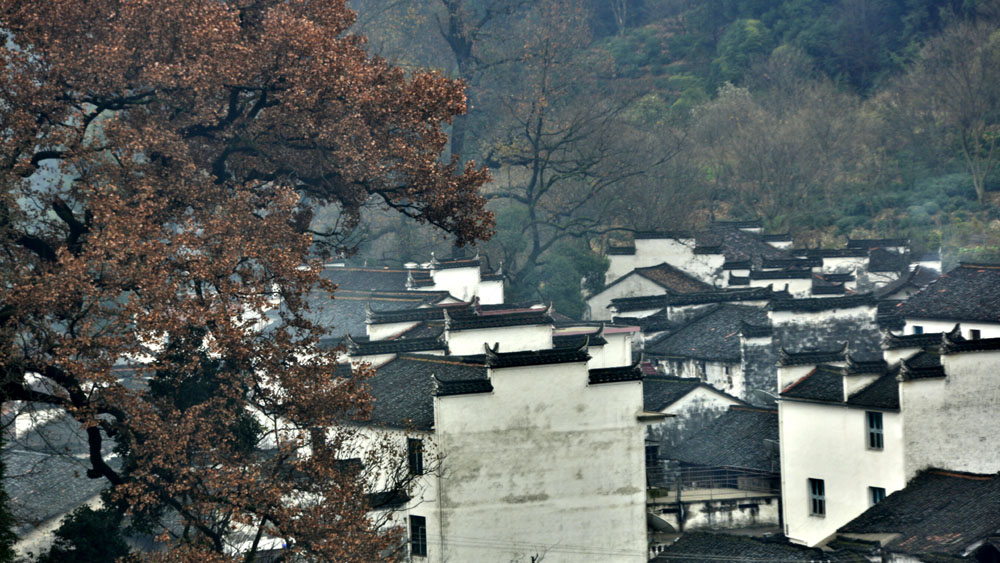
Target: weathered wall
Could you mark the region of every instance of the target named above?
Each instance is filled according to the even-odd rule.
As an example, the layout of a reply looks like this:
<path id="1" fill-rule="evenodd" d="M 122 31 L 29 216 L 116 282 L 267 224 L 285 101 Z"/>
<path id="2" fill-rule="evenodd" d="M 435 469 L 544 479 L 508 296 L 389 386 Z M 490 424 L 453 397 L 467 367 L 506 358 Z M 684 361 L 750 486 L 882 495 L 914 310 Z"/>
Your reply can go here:
<path id="1" fill-rule="evenodd" d="M 478 295 L 481 304 L 487 305 L 504 303 L 504 284 L 503 280 L 488 280 L 479 282 L 478 291 Z"/>
<path id="2" fill-rule="evenodd" d="M 908 335 L 915 334 L 914 330 L 914 326 L 921 326 L 924 333 L 931 333 L 950 332 L 959 321 L 949 320 L 936 320 L 912 318 L 906 318 L 903 334 Z M 980 338 L 991 338 L 1000 337 L 1000 324 L 994 323 L 981 323 L 960 321 L 960 331 L 963 337 L 971 340 L 971 330 L 980 330 Z"/>
<path id="3" fill-rule="evenodd" d="M 442 463 L 441 500 L 443 560 L 452 561 L 509 561 L 534 549 L 543 554 L 546 562 L 645 562 L 647 549 L 645 511 L 644 428 L 635 419 L 642 405 L 641 381 L 588 385 L 586 363 L 576 363 L 493 370 L 493 393 L 436 398 L 435 412 L 438 444 L 446 454 Z"/>
<path id="4" fill-rule="evenodd" d="M 660 444 L 661 457 L 668 458 L 670 450 L 698 431 L 727 410 L 730 405 L 739 405 L 739 402 L 713 391 L 702 387 L 698 387 L 662 411 L 673 416 L 648 428 L 648 438 Z"/>
<path id="5" fill-rule="evenodd" d="M 626 277 L 614 285 L 588 298 L 587 302 L 592 320 L 611 320 L 611 311 L 607 308 L 613 298 L 633 297 L 659 295 L 665 294 L 666 290 L 657 284 L 642 276 L 635 274 Z M 629 316 L 632 316 L 632 312 L 628 312 Z"/>
<path id="6" fill-rule="evenodd" d="M 777 394 L 777 381 L 776 366 L 777 356 L 771 337 L 763 337 L 749 338 L 741 337 L 741 369 L 744 393 L 739 398 L 755 404 L 771 403 L 753 393 L 753 389 L 759 389 L 772 394 Z"/>
<path id="7" fill-rule="evenodd" d="M 834 533 L 837 529 L 869 508 L 870 502 L 868 487 L 883 487 L 888 494 L 905 487 L 903 425 L 899 413 L 883 411 L 884 448 L 880 450 L 868 449 L 865 410 L 839 406 L 781 400 L 779 406 L 782 495 L 786 533 L 792 541 L 812 546 Z M 824 480 L 826 499 L 826 514 L 821 516 L 810 515 L 809 478 Z"/>
<path id="8" fill-rule="evenodd" d="M 969 352 L 942 356 L 947 377 L 903 382 L 900 389 L 900 399 L 903 414 L 907 477 L 912 477 L 917 471 L 929 467 L 988 474 L 1000 471 L 1000 398 L 1000 351 Z"/>
<path id="9" fill-rule="evenodd" d="M 436 270 L 431 270 L 431 276 L 434 282 L 433 291 L 446 291 L 463 301 L 471 301 L 478 293 L 480 282 L 480 271 L 478 263 L 475 267 L 451 268 Z"/>
<path id="10" fill-rule="evenodd" d="M 674 503 L 667 505 L 654 505 L 649 508 L 661 518 L 667 521 L 676 530 L 692 531 L 697 530 L 718 530 L 777 526 L 779 522 L 779 498 L 773 495 L 747 498 L 709 500 L 697 502 L 683 502 L 683 492 L 681 507 Z"/>
<path id="11" fill-rule="evenodd" d="M 772 322 L 775 344 L 792 352 L 807 350 L 828 350 L 836 348 L 845 341 L 849 343 L 848 350 L 854 357 L 873 358 L 882 356 L 881 344 L 881 332 L 875 321 L 875 307 L 857 307 L 855 308 L 816 312 L 773 311 L 768 314 Z"/>

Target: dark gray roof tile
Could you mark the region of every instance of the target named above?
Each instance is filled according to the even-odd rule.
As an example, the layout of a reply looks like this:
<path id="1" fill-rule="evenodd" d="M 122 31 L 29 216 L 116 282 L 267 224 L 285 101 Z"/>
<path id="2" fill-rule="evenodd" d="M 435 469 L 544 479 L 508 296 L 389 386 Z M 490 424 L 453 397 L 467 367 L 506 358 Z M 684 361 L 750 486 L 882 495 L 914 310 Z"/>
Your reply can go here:
<path id="1" fill-rule="evenodd" d="M 962 263 L 960 266 L 943 275 L 907 300 L 900 308 L 900 314 L 906 318 L 920 318 L 962 321 L 1000 322 L 1000 264 L 982 264 Z"/>
<path id="2" fill-rule="evenodd" d="M 645 352 L 651 356 L 668 357 L 680 357 L 714 361 L 737 362 L 740 358 L 740 337 L 741 323 L 745 322 L 754 325 L 767 325 L 767 312 L 758 307 L 724 304 L 712 306 L 708 311 L 695 318 L 682 328 L 654 340 L 646 345 Z"/>
<path id="3" fill-rule="evenodd" d="M 766 409 L 737 406 L 731 406 L 727 411 L 710 422 L 673 450 L 666 453 L 664 457 L 692 465 L 729 467 L 773 471 L 778 471 L 778 462 L 777 455 L 767 441 L 774 443 L 778 441 L 778 409 Z"/>

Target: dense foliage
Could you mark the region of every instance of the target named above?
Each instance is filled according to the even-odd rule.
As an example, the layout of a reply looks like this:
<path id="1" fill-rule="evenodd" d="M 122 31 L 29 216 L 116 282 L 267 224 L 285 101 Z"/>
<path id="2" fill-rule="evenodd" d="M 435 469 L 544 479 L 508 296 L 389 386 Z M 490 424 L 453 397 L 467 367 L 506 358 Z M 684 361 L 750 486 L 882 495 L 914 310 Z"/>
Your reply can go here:
<path id="1" fill-rule="evenodd" d="M 610 239 L 627 239 L 631 230 L 699 227 L 713 218 L 763 218 L 770 230 L 791 230 L 798 244 L 838 244 L 847 236 L 909 236 L 922 251 L 943 248 L 947 258 L 1000 257 L 1000 213 L 997 202 L 1000 125 L 1000 5 L 990 0 L 631 0 L 428 0 L 400 3 L 384 0 L 353 0 L 377 46 L 389 57 L 436 66 L 463 78 L 474 104 L 463 126 L 463 157 L 477 157 L 493 167 L 495 181 L 486 189 L 491 208 L 501 214 L 500 233 L 486 248 L 502 258 L 515 295 L 541 297 L 545 281 L 536 274 L 557 261 L 574 260 L 563 240 L 580 238 L 597 254 Z M 393 255 L 376 242 L 384 259 Z M 607 116 L 597 127 L 593 115 Z M 552 186 L 543 196 L 537 186 Z"/>
<path id="2" fill-rule="evenodd" d="M 320 262 L 332 249 L 342 253 L 360 209 L 372 201 L 448 231 L 462 244 L 489 236 L 493 219 L 478 191 L 488 177 L 485 170 L 440 158 L 448 140 L 443 127 L 466 108 L 460 84 L 431 72 L 407 72 L 367 53 L 363 38 L 346 33 L 355 17 L 339 0 L 164 0 L 155 2 L 64 0 L 46 2 L 0 1 L 4 38 L 0 59 L 0 376 L 3 401 L 33 402 L 68 413 L 81 424 L 89 444 L 87 478 L 106 480 L 115 513 L 78 513 L 68 524 L 89 528 L 115 525 L 120 515 L 166 548 L 149 559 L 202 561 L 251 560 L 260 549 L 283 545 L 306 560 L 373 561 L 391 555 L 399 537 L 368 515 L 366 494 L 374 472 L 402 457 L 377 443 L 363 451 L 363 464 L 342 463 L 360 452 L 344 448 L 359 437 L 350 428 L 370 410 L 362 371 L 340 378 L 331 377 L 336 353 L 316 347 L 325 329 L 308 321 L 302 295 L 317 288 Z M 310 222 L 313 207 L 325 204 L 340 210 L 341 222 L 320 232 Z"/>

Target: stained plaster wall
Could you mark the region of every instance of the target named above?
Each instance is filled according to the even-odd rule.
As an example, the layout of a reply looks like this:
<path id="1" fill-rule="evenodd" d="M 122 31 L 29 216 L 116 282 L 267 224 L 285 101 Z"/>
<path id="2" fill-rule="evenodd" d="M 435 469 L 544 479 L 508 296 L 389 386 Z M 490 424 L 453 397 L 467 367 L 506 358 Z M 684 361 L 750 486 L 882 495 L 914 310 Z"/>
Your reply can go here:
<path id="1" fill-rule="evenodd" d="M 590 297 L 587 301 L 592 320 L 611 320 L 611 312 L 608 308 L 612 299 L 658 295 L 666 294 L 666 290 L 661 286 L 644 277 L 637 274 L 628 274 L 617 283 Z"/>
<path id="2" fill-rule="evenodd" d="M 777 393 L 776 354 L 771 337 L 761 337 L 749 338 L 741 337 L 741 369 L 744 393 L 739 397 L 754 404 L 771 403 L 755 395 L 752 390 L 759 389 L 772 394 Z"/>
<path id="3" fill-rule="evenodd" d="M 545 562 L 645 562 L 647 548 L 645 510 L 644 429 L 635 419 L 642 406 L 642 382 L 589 385 L 585 362 L 492 370 L 493 393 L 435 398 L 437 439 L 443 452 L 441 490 L 440 559 L 431 556 L 430 561 L 508 561 L 527 553 L 544 553 Z"/>
<path id="4" fill-rule="evenodd" d="M 605 334 L 606 345 L 601 346 L 594 346 L 588 347 L 588 353 L 592 356 L 588 364 L 590 369 L 625 366 L 632 364 L 632 342 L 631 333 L 624 332 L 612 334 Z"/>
<path id="5" fill-rule="evenodd" d="M 856 357 L 868 359 L 881 356 L 881 332 L 875 321 L 875 307 L 856 307 L 854 308 L 815 312 L 779 311 L 769 311 L 776 346 L 783 347 L 791 352 L 813 349 L 826 350 L 834 349 L 844 342 L 848 342 L 848 351 Z"/>
<path id="6" fill-rule="evenodd" d="M 648 438 L 657 442 L 660 446 L 661 457 L 669 457 L 670 450 L 685 440 L 723 413 L 732 405 L 740 405 L 738 401 L 705 387 L 697 387 L 661 411 L 674 416 L 650 426 L 647 433 Z"/>
<path id="7" fill-rule="evenodd" d="M 771 495 L 734 499 L 721 499 L 692 502 L 684 502 L 682 493 L 682 508 L 676 503 L 653 505 L 649 508 L 677 530 L 691 531 L 696 530 L 715 530 L 738 529 L 777 526 L 780 520 L 779 513 L 780 509 L 778 495 Z"/>
<path id="8" fill-rule="evenodd" d="M 697 378 L 726 393 L 739 397 L 744 393 L 744 387 L 740 364 L 738 361 L 728 362 L 706 361 L 687 358 L 664 360 L 660 363 L 666 363 L 670 375 L 687 378 Z"/>
<path id="9" fill-rule="evenodd" d="M 867 267 L 868 259 L 867 255 L 860 257 L 823 257 L 822 272 L 827 273 L 848 273 L 856 271 L 861 271 Z"/>
<path id="10" fill-rule="evenodd" d="M 1000 396 L 1000 351 L 968 352 L 941 356 L 947 377 L 906 381 L 900 386 L 900 399 L 903 416 L 907 476 L 912 478 L 919 470 L 930 467 L 984 474 L 998 473 L 1000 466 L 1000 417 L 998 413 Z"/>
<path id="11" fill-rule="evenodd" d="M 477 294 L 482 305 L 504 304 L 504 282 L 501 280 L 488 280 L 479 282 L 478 292 Z"/>
<path id="12" fill-rule="evenodd" d="M 517 326 L 462 330 L 452 330 L 446 331 L 445 336 L 448 343 L 449 350 L 452 355 L 475 355 L 484 353 L 484 344 L 491 346 L 498 342 L 500 343 L 499 352 L 509 352 L 548 349 L 552 349 L 552 325 L 522 325 Z"/>
<path id="13" fill-rule="evenodd" d="M 880 450 L 867 449 L 866 410 L 835 405 L 780 400 L 779 405 L 779 420 L 782 497 L 786 534 L 792 542 L 815 546 L 870 507 L 869 487 L 883 487 L 888 495 L 906 485 L 904 465 L 903 422 L 899 413 L 883 410 L 884 449 Z M 824 480 L 826 513 L 820 516 L 810 514 L 810 499 L 808 482 L 810 478 Z"/>

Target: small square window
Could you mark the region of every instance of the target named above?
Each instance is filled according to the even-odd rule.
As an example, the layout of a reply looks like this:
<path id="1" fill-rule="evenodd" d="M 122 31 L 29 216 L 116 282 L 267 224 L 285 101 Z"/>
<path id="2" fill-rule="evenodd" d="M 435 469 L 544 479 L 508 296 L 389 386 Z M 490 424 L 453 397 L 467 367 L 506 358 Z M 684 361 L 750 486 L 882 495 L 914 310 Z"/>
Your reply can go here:
<path id="1" fill-rule="evenodd" d="M 823 479 L 813 479 L 808 479 L 810 507 L 810 515 L 817 516 L 825 516 L 825 484 Z"/>
<path id="2" fill-rule="evenodd" d="M 884 446 L 883 423 L 883 417 L 881 412 L 874 412 L 868 411 L 866 414 L 867 436 L 867 448 L 872 449 L 881 450 Z"/>
<path id="3" fill-rule="evenodd" d="M 417 516 L 410 516 L 410 537 L 411 555 L 416 556 L 426 557 L 428 552 L 426 521 L 425 517 Z"/>
<path id="4" fill-rule="evenodd" d="M 971 329 L 970 332 L 970 339 L 973 340 L 980 340 L 981 338 L 981 331 L 978 329 Z"/>
<path id="5" fill-rule="evenodd" d="M 920 325 L 916 325 L 912 326 L 913 334 L 923 334 L 923 327 Z"/>
<path id="6" fill-rule="evenodd" d="M 886 492 L 885 488 L 879 487 L 869 487 L 870 505 L 874 506 L 886 498 Z"/>
<path id="7" fill-rule="evenodd" d="M 407 456 L 409 472 L 412 475 L 420 475 L 424 473 L 423 454 L 423 449 L 422 440 L 410 438 L 407 442 Z"/>

